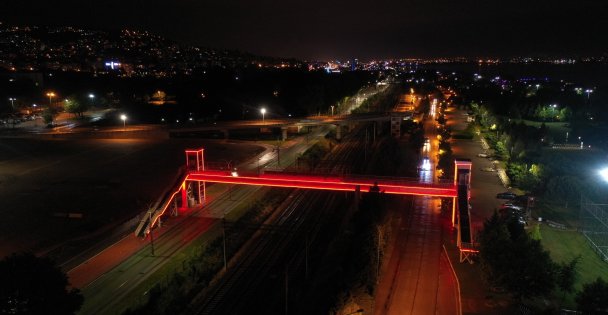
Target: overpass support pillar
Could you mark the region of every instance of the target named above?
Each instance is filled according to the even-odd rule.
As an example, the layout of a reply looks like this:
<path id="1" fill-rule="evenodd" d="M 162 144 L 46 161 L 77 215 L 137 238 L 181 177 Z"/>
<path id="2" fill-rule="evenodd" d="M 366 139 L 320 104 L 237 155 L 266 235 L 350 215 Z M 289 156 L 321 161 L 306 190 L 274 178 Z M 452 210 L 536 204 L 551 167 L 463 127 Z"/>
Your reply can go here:
<path id="1" fill-rule="evenodd" d="M 342 126 L 338 124 L 337 126 L 336 124 L 336 140 L 341 140 Z"/>
<path id="2" fill-rule="evenodd" d="M 452 200 L 452 227 L 456 225 L 456 209 L 457 197 L 453 197 Z"/>
<path id="3" fill-rule="evenodd" d="M 359 211 L 359 204 L 361 200 L 361 189 L 360 185 L 357 185 L 355 189 L 355 196 L 354 200 L 355 204 L 355 213 Z"/>
<path id="4" fill-rule="evenodd" d="M 184 181 L 181 186 L 181 204 L 182 208 L 188 208 L 189 206 L 188 202 L 187 183 L 188 182 Z"/>
<path id="5" fill-rule="evenodd" d="M 282 140 L 284 141 L 287 140 L 288 134 L 287 130 L 288 131 L 287 127 L 281 127 Z"/>
<path id="6" fill-rule="evenodd" d="M 465 159 L 459 160 L 458 159 L 453 162 L 455 163 L 454 170 L 454 186 L 457 187 L 460 185 L 465 185 L 467 188 L 467 194 L 466 198 L 469 199 L 470 197 L 470 188 L 471 174 L 472 164 L 470 160 Z M 455 225 L 459 219 L 456 218 L 456 211 L 461 211 L 457 207 L 458 197 L 453 198 L 453 203 L 452 224 Z M 468 211 L 468 209 L 465 210 Z"/>

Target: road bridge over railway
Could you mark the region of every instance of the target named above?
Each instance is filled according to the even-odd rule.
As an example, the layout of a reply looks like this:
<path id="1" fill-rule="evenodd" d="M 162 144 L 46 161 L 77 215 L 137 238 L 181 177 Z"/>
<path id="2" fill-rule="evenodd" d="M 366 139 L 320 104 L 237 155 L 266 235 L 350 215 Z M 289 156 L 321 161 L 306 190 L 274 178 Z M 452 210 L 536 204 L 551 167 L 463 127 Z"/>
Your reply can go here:
<path id="1" fill-rule="evenodd" d="M 388 177 L 352 175 L 303 174 L 297 173 L 268 171 L 255 173 L 240 173 L 237 169 L 227 170 L 205 170 L 204 149 L 197 150 L 186 150 L 186 174 L 178 189 L 166 199 L 160 208 L 150 211 L 149 215 L 143 218 L 135 233 L 137 237 L 146 235 L 149 231 L 167 211 L 177 215 L 179 210 L 205 204 L 205 183 L 217 183 L 243 185 L 340 191 L 351 191 L 357 193 L 368 191 L 377 191 L 388 194 L 426 196 L 452 198 L 452 224 L 458 228 L 458 246 L 461 251 L 461 262 L 470 260 L 470 255 L 477 252 L 473 242 L 470 221 L 469 201 L 470 197 L 470 177 L 472 164 L 470 160 L 455 160 L 455 172 L 453 181 L 437 181 L 430 183 L 424 183 L 416 179 L 399 177 Z"/>
<path id="2" fill-rule="evenodd" d="M 412 117 L 413 112 L 397 112 L 362 114 L 337 115 L 325 116 L 311 116 L 303 119 L 289 118 L 279 119 L 253 120 L 231 121 L 217 122 L 212 124 L 170 129 L 169 133 L 175 136 L 206 132 L 215 132 L 223 134 L 227 139 L 231 131 L 251 129 L 252 130 L 257 129 L 261 130 L 280 129 L 283 140 L 287 139 L 287 132 L 298 132 L 303 128 L 313 127 L 325 125 L 334 125 L 337 127 L 336 136 L 340 140 L 342 128 L 350 128 L 354 125 L 361 123 L 381 123 L 390 121 L 392 117 L 405 118 Z"/>

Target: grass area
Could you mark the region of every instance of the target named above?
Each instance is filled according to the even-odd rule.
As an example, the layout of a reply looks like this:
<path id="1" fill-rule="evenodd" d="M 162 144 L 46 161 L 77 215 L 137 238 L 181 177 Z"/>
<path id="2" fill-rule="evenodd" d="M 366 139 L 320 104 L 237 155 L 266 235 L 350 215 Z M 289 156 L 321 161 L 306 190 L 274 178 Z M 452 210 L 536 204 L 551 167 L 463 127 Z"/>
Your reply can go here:
<path id="1" fill-rule="evenodd" d="M 120 302 L 115 305 L 115 308 L 110 311 L 116 314 L 120 314 L 129 308 L 135 308 L 145 304 L 148 299 L 148 293 L 153 287 L 160 283 L 166 285 L 172 276 L 179 271 L 183 271 L 188 260 L 198 252 L 204 244 L 210 244 L 219 237 L 221 236 L 221 226 L 219 224 L 211 228 L 200 237 L 194 240 L 186 246 L 176 255 L 170 258 L 168 262 L 164 264 L 161 268 L 155 271 L 137 286 L 137 288 L 131 291 L 125 296 L 119 300 Z M 138 260 L 142 254 L 144 256 L 149 253 L 144 250 L 137 254 Z"/>
<path id="2" fill-rule="evenodd" d="M 557 203 L 546 200 L 541 199 L 536 203 L 536 207 L 532 210 L 533 217 L 542 217 L 544 221 L 549 220 L 554 221 L 558 223 L 565 224 L 569 227 L 574 228 L 578 227 L 579 213 L 578 204 L 571 204 L 568 208 L 564 207 L 564 203 Z"/>
<path id="3" fill-rule="evenodd" d="M 547 128 L 549 133 L 556 143 L 565 143 L 566 132 L 571 132 L 571 127 L 566 127 L 567 123 L 565 122 L 543 122 L 521 119 L 519 120 L 514 120 L 517 122 L 523 122 L 527 125 L 532 126 L 539 128 L 544 123 Z M 569 142 L 575 143 L 572 135 L 570 135 Z"/>
<path id="4" fill-rule="evenodd" d="M 541 224 L 542 246 L 551 253 L 551 257 L 558 263 L 568 262 L 574 258 L 580 255 L 580 260 L 578 265 L 577 276 L 575 284 L 575 292 L 581 290 L 584 283 L 592 282 L 598 277 L 602 277 L 608 281 L 608 263 L 602 261 L 598 255 L 593 251 L 582 234 L 576 231 L 566 231 L 552 228 Z M 574 308 L 575 304 L 574 299 L 575 293 L 566 296 L 563 306 L 567 308 Z M 561 293 L 558 293 L 558 297 L 561 297 Z"/>

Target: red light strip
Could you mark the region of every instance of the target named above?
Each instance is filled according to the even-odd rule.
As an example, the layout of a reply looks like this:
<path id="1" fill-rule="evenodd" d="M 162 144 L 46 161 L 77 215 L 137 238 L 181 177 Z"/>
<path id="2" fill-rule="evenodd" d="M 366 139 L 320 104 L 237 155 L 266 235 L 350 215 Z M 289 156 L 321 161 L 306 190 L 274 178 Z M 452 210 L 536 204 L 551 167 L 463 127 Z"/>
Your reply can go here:
<path id="1" fill-rule="evenodd" d="M 360 186 L 362 191 L 366 191 L 369 187 L 373 186 L 375 181 L 366 182 L 356 181 L 351 182 L 334 178 L 323 178 L 308 176 L 263 175 L 259 177 L 241 176 L 235 177 L 223 172 L 210 172 L 209 171 L 192 173 L 187 176 L 186 181 L 202 181 L 220 183 L 249 185 L 296 188 L 343 191 L 355 191 L 357 186 Z M 399 185 L 391 184 L 384 184 L 377 180 L 379 189 L 388 194 L 414 195 L 446 197 L 455 197 L 457 193 L 454 186 L 442 186 L 420 185 L 415 183 Z"/>
<path id="2" fill-rule="evenodd" d="M 173 193 L 169 199 L 165 206 L 160 212 L 154 219 L 150 227 L 153 227 L 158 220 L 166 211 L 172 203 L 171 201 L 175 198 L 176 195 L 182 191 L 183 187 L 185 187 L 186 180 L 184 180 L 179 186 L 178 190 Z"/>
<path id="3" fill-rule="evenodd" d="M 460 251 L 463 252 L 478 253 L 479 251 L 480 250 L 468 249 L 464 249 L 460 248 Z"/>

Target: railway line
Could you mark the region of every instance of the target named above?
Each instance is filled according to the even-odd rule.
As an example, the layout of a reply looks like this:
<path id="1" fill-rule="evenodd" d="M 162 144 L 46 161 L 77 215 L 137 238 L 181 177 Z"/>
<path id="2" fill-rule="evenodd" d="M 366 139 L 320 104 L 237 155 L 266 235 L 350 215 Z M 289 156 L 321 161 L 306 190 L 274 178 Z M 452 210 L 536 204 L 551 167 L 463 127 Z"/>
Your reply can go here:
<path id="1" fill-rule="evenodd" d="M 295 296 L 294 290 L 289 290 L 290 283 L 302 283 L 311 267 L 310 258 L 320 256 L 328 237 L 332 237 L 324 225 L 329 215 L 335 215 L 336 208 L 341 208 L 345 200 L 342 194 L 324 192 L 296 190 L 278 210 L 273 219 L 263 226 L 248 243 L 243 246 L 238 256 L 243 258 L 230 262 L 227 273 L 210 290 L 200 293 L 193 301 L 189 314 L 239 314 L 251 310 L 262 309 L 269 314 L 286 312 L 290 304 L 290 298 Z M 361 127 L 334 149 L 328 157 L 320 162 L 318 166 L 325 170 L 342 173 L 362 169 L 365 161 L 361 161 L 360 135 L 365 130 Z M 348 169 L 346 165 L 354 165 Z"/>

